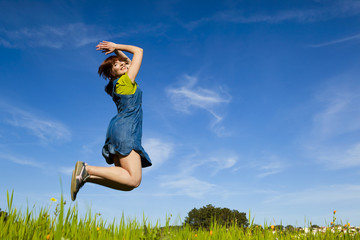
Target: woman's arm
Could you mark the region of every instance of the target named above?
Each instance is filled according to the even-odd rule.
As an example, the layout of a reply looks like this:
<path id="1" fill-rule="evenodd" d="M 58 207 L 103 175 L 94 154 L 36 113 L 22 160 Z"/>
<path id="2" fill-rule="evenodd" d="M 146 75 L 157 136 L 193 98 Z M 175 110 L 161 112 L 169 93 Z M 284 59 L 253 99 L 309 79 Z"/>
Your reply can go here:
<path id="1" fill-rule="evenodd" d="M 129 66 L 131 63 L 131 62 L 130 58 L 127 58 L 129 57 L 120 50 L 116 49 L 114 50 L 116 51 L 114 51 L 116 55 L 124 59 L 125 59 L 126 62 Z"/>
<path id="2" fill-rule="evenodd" d="M 134 82 L 139 71 L 141 66 L 143 55 L 143 49 L 135 46 L 130 45 L 116 44 L 111 42 L 103 41 L 104 42 L 100 42 L 97 46 L 97 50 L 102 50 L 106 55 L 116 51 L 120 54 L 126 55 L 122 52 L 120 51 L 125 51 L 133 54 L 133 56 L 132 60 L 129 59 L 131 64 L 129 67 L 128 71 L 128 75 L 132 82 Z"/>

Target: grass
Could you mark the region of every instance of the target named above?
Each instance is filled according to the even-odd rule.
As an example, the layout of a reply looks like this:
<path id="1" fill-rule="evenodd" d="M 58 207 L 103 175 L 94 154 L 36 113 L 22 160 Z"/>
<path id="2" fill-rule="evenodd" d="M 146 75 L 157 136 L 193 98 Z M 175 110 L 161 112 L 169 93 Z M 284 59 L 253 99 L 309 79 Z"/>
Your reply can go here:
<path id="1" fill-rule="evenodd" d="M 71 240 L 84 239 L 119 239 L 123 240 L 128 239 L 203 239 L 255 239 L 259 240 L 266 239 L 322 239 L 326 240 L 337 239 L 360 239 L 360 234 L 358 229 L 351 228 L 348 223 L 341 227 L 335 225 L 335 210 L 332 223 L 321 231 L 314 232 L 310 231 L 306 232 L 300 229 L 286 230 L 277 229 L 273 226 L 262 226 L 253 224 L 254 220 L 250 221 L 250 226 L 246 228 L 238 227 L 234 225 L 227 228 L 219 225 L 214 221 L 209 229 L 192 229 L 189 225 L 179 226 L 169 226 L 170 219 L 167 217 L 166 225 L 162 227 L 157 223 L 153 225 L 145 220 L 141 223 L 135 220 L 129 221 L 125 221 L 124 214 L 118 223 L 108 223 L 100 218 L 98 214 L 92 215 L 90 209 L 85 217 L 81 218 L 78 213 L 76 205 L 65 210 L 63 197 L 58 201 L 52 198 L 51 201 L 56 202 L 56 207 L 53 216 L 50 215 L 51 204 L 45 208 L 43 207 L 38 210 L 28 208 L 23 212 L 18 210 L 12 206 L 13 198 L 13 193 L 7 195 L 7 211 L 0 214 L 0 239 L 50 239 L 63 240 L 67 239 Z"/>

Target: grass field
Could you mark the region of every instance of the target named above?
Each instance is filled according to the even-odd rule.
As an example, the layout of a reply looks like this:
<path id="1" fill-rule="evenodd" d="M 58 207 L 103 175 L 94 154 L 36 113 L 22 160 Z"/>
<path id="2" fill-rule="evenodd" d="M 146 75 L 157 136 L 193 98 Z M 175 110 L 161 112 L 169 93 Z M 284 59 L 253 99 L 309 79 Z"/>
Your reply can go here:
<path id="1" fill-rule="evenodd" d="M 220 226 L 214 221 L 209 229 L 192 229 L 189 225 L 179 226 L 170 226 L 168 220 L 165 225 L 160 227 L 158 223 L 152 224 L 146 221 L 140 222 L 135 220 L 129 221 L 125 221 L 124 215 L 117 224 L 116 222 L 109 223 L 102 220 L 98 214 L 92 215 L 90 210 L 85 217 L 80 219 L 76 206 L 71 207 L 65 210 L 63 196 L 59 201 L 52 198 L 51 203 L 48 207 L 35 210 L 20 211 L 12 206 L 13 198 L 13 194 L 7 193 L 7 210 L 3 211 L 0 217 L 0 239 L 60 239 L 78 240 L 91 239 L 196 239 L 255 239 L 259 240 L 264 239 L 322 239 L 326 240 L 337 239 L 360 239 L 359 228 L 352 227 L 347 223 L 342 226 L 336 225 L 335 210 L 332 222 L 326 227 L 316 229 L 308 228 L 304 229 L 280 230 L 273 226 L 267 226 L 255 225 L 252 220 L 249 227 L 245 228 L 238 227 L 234 225 L 229 227 Z M 54 213 L 50 215 L 51 204 L 56 204 Z"/>

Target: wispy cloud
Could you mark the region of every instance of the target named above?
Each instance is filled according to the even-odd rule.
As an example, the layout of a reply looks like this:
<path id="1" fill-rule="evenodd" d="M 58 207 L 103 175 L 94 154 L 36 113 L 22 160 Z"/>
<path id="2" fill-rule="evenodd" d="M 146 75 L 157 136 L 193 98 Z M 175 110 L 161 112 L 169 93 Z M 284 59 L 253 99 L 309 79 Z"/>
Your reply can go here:
<path id="1" fill-rule="evenodd" d="M 333 84 L 322 91 L 317 96 L 318 101 L 322 104 L 322 110 L 316 114 L 313 119 L 314 125 L 313 134 L 320 138 L 327 138 L 351 132 L 360 130 L 360 110 L 358 106 L 360 99 L 360 85 L 355 81 L 350 80 L 356 76 L 343 75 L 336 79 Z"/>
<path id="2" fill-rule="evenodd" d="M 327 169 L 333 170 L 354 167 L 360 167 L 360 142 L 350 143 L 345 144 L 343 143 L 331 143 L 317 142 L 313 143 L 306 148 L 309 153 L 310 157 L 315 159 L 316 161 L 320 163 Z"/>
<path id="3" fill-rule="evenodd" d="M 168 96 L 169 96 L 174 106 L 177 111 L 181 111 L 185 113 L 191 113 L 195 109 L 199 108 L 204 110 L 211 114 L 213 118 L 211 125 L 212 130 L 219 135 L 226 134 L 225 130 L 223 126 L 219 126 L 219 123 L 223 120 L 223 116 L 216 112 L 216 107 L 223 106 L 227 104 L 231 101 L 231 97 L 229 93 L 222 88 L 214 89 L 215 90 L 204 88 L 197 86 L 198 78 L 193 76 L 187 75 L 183 75 L 181 81 L 181 85 L 177 87 L 171 87 L 167 89 Z"/>
<path id="4" fill-rule="evenodd" d="M 239 157 L 237 154 L 230 150 L 226 150 L 222 149 L 220 150 L 214 151 L 210 153 L 207 157 L 205 153 L 201 155 L 206 158 L 202 160 L 196 165 L 196 167 L 200 166 L 204 167 L 205 166 L 211 166 L 212 169 L 211 174 L 213 177 L 221 171 L 230 170 L 228 169 L 233 169 L 236 164 L 238 163 Z M 199 160 L 199 157 L 195 158 Z M 189 165 L 191 164 L 190 162 Z"/>
<path id="5" fill-rule="evenodd" d="M 217 12 L 213 15 L 183 24 L 185 28 L 191 30 L 209 22 L 220 22 L 245 23 L 256 23 L 260 22 L 273 23 L 277 23 L 285 21 L 310 22 L 321 21 L 334 18 L 352 16 L 360 13 L 360 5 L 358 1 L 348 0 L 350 1 L 329 1 L 325 4 L 319 5 L 316 7 L 305 9 L 281 9 L 275 10 L 270 13 L 257 13 L 255 12 L 247 13 L 245 9 L 238 10 L 238 9 L 225 10 Z"/>
<path id="6" fill-rule="evenodd" d="M 354 40 L 356 40 L 360 39 L 360 34 L 356 34 L 356 35 L 351 36 L 335 40 L 323 43 L 310 45 L 310 47 L 314 47 L 315 48 L 327 46 L 337 44 L 346 42 Z"/>
<path id="7" fill-rule="evenodd" d="M 360 101 L 360 86 L 357 80 L 358 73 L 348 73 L 337 77 L 331 80 L 329 86 L 324 88 L 317 96 L 317 100 L 321 110 L 314 115 L 313 120 L 312 130 L 306 140 L 305 147 L 309 156 L 325 166 L 326 168 L 337 169 L 360 166 L 360 143 L 357 137 L 360 130 L 360 108 L 357 106 Z"/>
<path id="8" fill-rule="evenodd" d="M 256 160 L 251 162 L 250 167 L 254 169 L 258 172 L 256 176 L 258 178 L 263 178 L 267 177 L 271 175 L 278 174 L 284 171 L 287 167 L 286 161 L 279 159 L 281 158 L 274 154 L 264 154 L 262 155 L 260 160 Z"/>
<path id="9" fill-rule="evenodd" d="M 75 23 L 71 24 L 56 26 L 44 25 L 34 28 L 25 28 L 9 30 L 0 29 L 0 43 L 5 47 L 21 48 L 24 47 L 38 47 L 61 48 L 65 46 L 72 47 L 80 47 L 89 43 L 93 43 L 103 39 L 105 37 L 110 37 L 108 33 L 105 32 L 94 25 L 87 25 L 83 23 Z"/>
<path id="10" fill-rule="evenodd" d="M 212 183 L 211 179 L 221 171 L 230 171 L 238 161 L 238 156 L 231 151 L 221 150 L 206 154 L 200 154 L 195 150 L 190 154 L 181 158 L 180 159 L 181 163 L 177 169 L 176 173 L 172 175 L 164 175 L 160 177 L 161 181 L 160 186 L 167 189 L 168 195 L 186 195 L 193 198 L 201 198 L 208 195 L 216 195 L 220 196 L 226 194 L 227 197 L 229 194 L 225 188 L 220 188 L 223 190 L 219 190 L 219 183 Z M 199 172 L 204 172 L 204 171 L 209 173 L 201 179 L 199 179 Z"/>
<path id="11" fill-rule="evenodd" d="M 74 167 L 60 167 L 62 168 L 58 169 L 59 172 L 65 175 L 71 176 L 69 175 L 71 175 L 73 170 L 74 170 Z"/>
<path id="12" fill-rule="evenodd" d="M 73 23 L 59 26 L 43 25 L 32 28 L 25 28 L 8 30 L 0 27 L 0 45 L 9 48 L 39 47 L 58 48 L 68 47 L 73 48 L 84 46 L 91 43 L 95 43 L 99 41 L 128 36 L 130 35 L 152 33 L 162 34 L 166 27 L 164 24 L 148 25 L 142 25 L 134 26 L 128 31 L 109 30 L 109 28 L 105 28 L 95 25 L 91 25 L 80 22 L 78 23 Z"/>
<path id="13" fill-rule="evenodd" d="M 57 121 L 45 119 L 38 116 L 30 112 L 8 104 L 0 102 L 0 113 L 3 111 L 2 122 L 8 125 L 18 128 L 22 128 L 28 130 L 28 132 L 36 137 L 43 143 L 55 142 L 62 141 L 71 141 L 71 134 L 67 127 L 61 123 Z"/>
<path id="14" fill-rule="evenodd" d="M 174 196 L 175 195 L 186 195 L 195 198 L 200 198 L 212 191 L 216 188 L 216 185 L 205 181 L 202 181 L 194 177 L 189 176 L 185 178 L 183 177 L 163 177 L 163 183 L 161 183 L 161 187 L 165 187 L 166 188 L 175 190 Z"/>
<path id="15" fill-rule="evenodd" d="M 43 164 L 41 164 L 39 163 L 24 157 L 20 157 L 12 155 L 10 155 L 0 154 L 0 159 L 4 159 L 4 160 L 13 162 L 14 163 L 22 165 L 29 166 L 42 169 L 44 168 Z"/>
<path id="16" fill-rule="evenodd" d="M 165 162 L 172 156 L 174 149 L 174 145 L 173 143 L 156 138 L 151 138 L 147 139 L 144 139 L 143 144 L 144 147 L 152 161 L 153 166 L 148 170 L 150 170 L 155 169 L 162 165 Z"/>
<path id="17" fill-rule="evenodd" d="M 275 202 L 281 205 L 297 205 L 320 204 L 324 204 L 345 203 L 351 201 L 356 201 L 360 200 L 360 185 L 343 184 L 345 185 L 332 185 L 320 186 L 308 189 L 300 190 L 293 192 L 281 194 L 282 193 L 277 193 L 277 195 L 266 201 L 270 203 Z"/>

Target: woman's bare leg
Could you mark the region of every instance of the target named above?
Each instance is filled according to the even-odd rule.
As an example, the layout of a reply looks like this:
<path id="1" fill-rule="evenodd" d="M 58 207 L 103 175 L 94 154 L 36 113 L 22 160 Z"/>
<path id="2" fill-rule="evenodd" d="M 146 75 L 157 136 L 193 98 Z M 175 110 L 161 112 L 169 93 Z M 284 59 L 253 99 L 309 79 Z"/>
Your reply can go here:
<path id="1" fill-rule="evenodd" d="M 119 190 L 126 191 L 130 191 L 139 186 L 141 182 L 142 172 L 141 162 L 141 158 L 139 154 L 132 150 L 128 156 L 124 156 L 118 155 L 114 156 L 114 167 L 100 167 L 87 165 L 86 169 L 90 176 L 86 181 Z"/>

